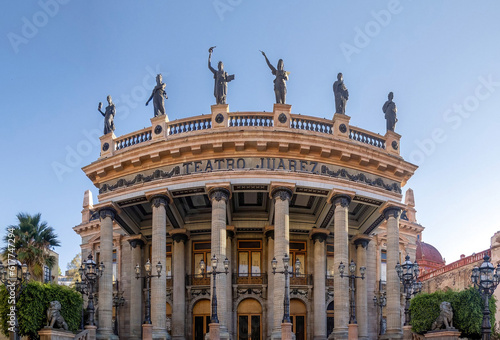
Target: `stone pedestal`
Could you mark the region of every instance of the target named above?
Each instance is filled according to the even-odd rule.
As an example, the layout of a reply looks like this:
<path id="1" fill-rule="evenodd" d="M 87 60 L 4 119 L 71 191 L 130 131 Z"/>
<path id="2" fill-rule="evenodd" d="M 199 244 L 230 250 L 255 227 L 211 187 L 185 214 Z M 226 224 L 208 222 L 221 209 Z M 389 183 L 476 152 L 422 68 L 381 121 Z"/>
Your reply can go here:
<path id="1" fill-rule="evenodd" d="M 41 330 L 38 333 L 40 337 L 40 340 L 65 340 L 69 339 L 73 340 L 75 338 L 75 334 L 69 331 L 67 331 L 60 329 L 55 329 L 47 327 L 46 327 Z"/>
<path id="2" fill-rule="evenodd" d="M 142 340 L 152 340 L 153 325 L 151 324 L 142 324 Z"/>
<path id="3" fill-rule="evenodd" d="M 86 325 L 85 327 L 84 325 L 84 329 L 89 331 L 88 332 L 89 336 L 88 335 L 88 340 L 95 340 L 96 338 L 97 327 L 95 326 L 90 325 Z"/>
<path id="4" fill-rule="evenodd" d="M 290 323 L 282 323 L 281 326 L 281 339 L 284 340 L 290 340 L 294 339 L 294 336 L 292 332 L 292 324 Z"/>
<path id="5" fill-rule="evenodd" d="M 425 339 L 446 340 L 458 340 L 461 333 L 458 330 L 454 329 L 445 329 L 447 330 L 442 330 L 429 332 L 424 335 Z"/>
<path id="6" fill-rule="evenodd" d="M 348 340 L 357 340 L 358 338 L 358 325 L 356 324 L 349 324 L 348 327 Z"/>
<path id="7" fill-rule="evenodd" d="M 219 340 L 220 338 L 220 324 L 216 323 L 210 323 L 209 326 L 209 339 L 212 340 Z"/>
<path id="8" fill-rule="evenodd" d="M 412 340 L 412 335 L 411 326 L 407 325 L 409 326 L 403 326 L 403 340 Z"/>

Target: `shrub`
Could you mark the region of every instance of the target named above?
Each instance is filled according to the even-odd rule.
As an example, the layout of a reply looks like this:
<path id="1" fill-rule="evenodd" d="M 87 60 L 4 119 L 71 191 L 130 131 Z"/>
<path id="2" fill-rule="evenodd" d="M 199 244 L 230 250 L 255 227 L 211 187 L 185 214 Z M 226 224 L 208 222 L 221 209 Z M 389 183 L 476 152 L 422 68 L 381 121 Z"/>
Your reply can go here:
<path id="1" fill-rule="evenodd" d="M 18 308 L 18 319 L 21 336 L 28 336 L 30 340 L 39 338 L 37 332 L 47 324 L 46 312 L 49 306 L 50 302 L 56 300 L 60 302 L 62 307 L 61 314 L 68 325 L 68 329 L 73 332 L 77 330 L 80 324 L 81 310 L 83 301 L 81 295 L 73 289 L 67 287 L 54 284 L 44 284 L 32 281 L 28 283 L 17 304 Z M 3 333 L 8 336 L 7 316 L 10 306 L 7 299 L 7 290 L 2 286 L 0 290 L 0 326 Z"/>
<path id="2" fill-rule="evenodd" d="M 473 339 L 481 339 L 481 334 L 482 314 L 484 304 L 480 294 L 475 288 L 470 288 L 459 292 L 449 290 L 445 292 L 440 291 L 430 294 L 422 293 L 413 298 L 410 305 L 411 321 L 412 330 L 417 333 L 423 333 L 431 330 L 432 324 L 440 314 L 440 302 L 447 301 L 451 303 L 453 310 L 453 326 L 462 333 L 461 337 L 467 337 Z M 496 300 L 492 297 L 489 304 L 491 324 L 495 325 L 495 320 Z"/>

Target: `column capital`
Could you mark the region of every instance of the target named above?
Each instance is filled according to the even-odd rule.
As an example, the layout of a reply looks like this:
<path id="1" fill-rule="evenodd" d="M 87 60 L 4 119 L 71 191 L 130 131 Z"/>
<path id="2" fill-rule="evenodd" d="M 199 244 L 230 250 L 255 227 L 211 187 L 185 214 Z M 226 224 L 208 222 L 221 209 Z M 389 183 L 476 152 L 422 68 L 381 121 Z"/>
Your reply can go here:
<path id="1" fill-rule="evenodd" d="M 234 238 L 235 234 L 235 227 L 233 226 L 226 226 L 226 234 L 227 238 Z"/>
<path id="2" fill-rule="evenodd" d="M 402 210 L 400 207 L 395 206 L 392 206 L 385 208 L 383 211 L 384 218 L 387 220 L 391 217 L 397 218 L 399 217 Z"/>
<path id="3" fill-rule="evenodd" d="M 270 195 L 272 199 L 276 199 L 278 198 L 282 200 L 282 201 L 289 200 L 290 200 L 293 194 L 293 192 L 290 188 L 282 186 L 278 187 L 276 187 L 271 191 Z"/>
<path id="4" fill-rule="evenodd" d="M 314 242 L 319 241 L 320 243 L 324 242 L 327 238 L 329 236 L 330 232 L 328 229 L 324 228 L 312 228 L 309 234 L 310 237 Z"/>
<path id="5" fill-rule="evenodd" d="M 116 211 L 114 208 L 110 207 L 104 207 L 99 209 L 99 215 L 101 222 L 104 218 L 109 217 L 113 220 L 114 220 L 116 215 Z"/>
<path id="6" fill-rule="evenodd" d="M 154 195 L 149 197 L 149 200 L 153 206 L 157 208 L 161 206 L 161 205 L 166 206 L 169 204 L 170 204 L 171 200 L 168 196 L 160 194 L 156 195 Z"/>
<path id="7" fill-rule="evenodd" d="M 350 204 L 352 199 L 351 196 L 344 194 L 340 194 L 333 196 L 331 199 L 332 204 L 336 206 L 339 205 L 345 208 L 346 206 L 347 208 Z"/>
<path id="8" fill-rule="evenodd" d="M 270 225 L 269 226 L 265 226 L 264 230 L 265 236 L 266 238 L 270 238 L 274 240 L 274 226 Z"/>
<path id="9" fill-rule="evenodd" d="M 370 237 L 366 237 L 361 235 L 357 235 L 353 241 L 353 242 L 357 250 L 358 246 L 360 246 L 364 249 L 366 249 L 371 239 Z"/>
<path id="10" fill-rule="evenodd" d="M 231 193 L 229 189 L 225 187 L 211 187 L 208 192 L 208 196 L 211 201 L 215 200 L 216 201 L 221 201 L 222 199 L 226 202 L 228 201 L 231 196 Z"/>
<path id="11" fill-rule="evenodd" d="M 180 229 L 173 229 L 169 231 L 169 235 L 172 237 L 173 241 L 177 243 L 181 242 L 186 243 L 187 240 L 189 239 L 190 235 L 189 231 L 184 228 Z"/>

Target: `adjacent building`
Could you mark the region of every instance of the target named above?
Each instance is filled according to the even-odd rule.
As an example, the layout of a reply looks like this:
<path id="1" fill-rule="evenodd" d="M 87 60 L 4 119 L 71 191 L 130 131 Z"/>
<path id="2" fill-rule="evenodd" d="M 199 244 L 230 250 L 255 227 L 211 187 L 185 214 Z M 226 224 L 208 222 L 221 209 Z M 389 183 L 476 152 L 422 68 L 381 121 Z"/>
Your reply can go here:
<path id="1" fill-rule="evenodd" d="M 349 279 L 340 277 L 338 268 L 341 263 L 347 267 L 352 259 L 357 265 L 356 274 L 360 274 L 360 267 L 366 267 L 365 279 L 356 279 L 355 302 L 359 339 L 377 339 L 381 330 L 380 318 L 385 319 L 386 329 L 383 338 L 399 338 L 403 332 L 399 280 L 394 266 L 407 254 L 414 260 L 418 250 L 417 246 L 423 227 L 416 222 L 413 192 L 408 190 L 403 203 L 402 188 L 417 168 L 400 157 L 400 134 L 390 131 L 382 135 L 350 125 L 350 116 L 336 113 L 332 120 L 294 114 L 290 105 L 276 103 L 271 112 L 230 112 L 228 105 L 213 105 L 210 114 L 171 121 L 164 115 L 153 118 L 149 127 L 120 137 L 110 133 L 101 137 L 100 158 L 82 169 L 99 191 L 97 204 L 93 204 L 91 191 L 85 192 L 81 223 L 73 228 L 82 238 L 81 249 L 83 259 L 90 253 L 107 267 L 99 281 L 98 306 L 98 334 L 103 338 L 113 338 L 113 321 L 117 316 L 119 339 L 140 339 L 145 310 L 144 280 L 135 278 L 135 268 L 138 263 L 143 274 L 146 261 L 163 266 L 160 277 L 151 278 L 151 315 L 154 338 L 203 340 L 210 324 L 212 288 L 211 263 L 214 256 L 218 261 L 217 270 L 223 271 L 223 260 L 229 260 L 228 274 L 218 274 L 216 278 L 217 312 L 221 327 L 221 339 L 280 339 L 284 307 L 285 274 L 273 274 L 271 260 L 276 257 L 278 272 L 284 270 L 283 255 L 290 255 L 290 270 L 297 265 L 300 270 L 289 279 L 290 315 L 296 339 L 347 339 L 350 310 Z M 116 314 L 111 297 L 117 281 L 126 301 Z M 373 297 L 386 291 L 387 305 L 382 316 L 373 302 Z M 202 271 L 202 260 L 207 270 Z"/>

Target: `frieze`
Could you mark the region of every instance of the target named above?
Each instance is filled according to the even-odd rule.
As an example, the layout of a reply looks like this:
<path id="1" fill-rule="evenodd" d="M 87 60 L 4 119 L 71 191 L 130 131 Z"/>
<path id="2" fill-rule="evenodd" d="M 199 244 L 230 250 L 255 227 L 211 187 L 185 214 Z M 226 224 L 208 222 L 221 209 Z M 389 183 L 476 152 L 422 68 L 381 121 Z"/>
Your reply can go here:
<path id="1" fill-rule="evenodd" d="M 382 178 L 377 178 L 373 180 L 369 178 L 363 173 L 355 174 L 355 175 L 350 173 L 345 169 L 340 169 L 337 171 L 333 171 L 329 169 L 325 164 L 321 168 L 321 173 L 336 178 L 344 178 L 356 182 L 361 182 L 368 185 L 383 188 L 389 191 L 393 191 L 400 194 L 402 193 L 400 186 L 396 183 L 389 184 L 385 183 Z"/>
<path id="2" fill-rule="evenodd" d="M 220 158 L 186 162 L 168 166 L 149 172 L 129 175 L 117 180 L 103 183 L 100 188 L 99 194 L 105 193 L 139 184 L 181 176 L 203 173 L 208 173 L 225 171 L 248 170 L 261 170 L 292 173 L 305 173 L 330 177 L 352 181 L 380 188 L 400 194 L 402 192 L 399 183 L 356 170 L 342 167 L 337 165 L 325 164 L 314 161 L 307 160 L 269 157 L 262 157 L 260 158 Z M 317 190 L 306 188 L 300 188 L 298 192 L 310 193 L 323 196 L 328 193 L 324 190 Z M 237 190 L 258 190 L 265 185 L 256 185 L 255 188 L 247 189 L 242 186 Z M 180 192 L 173 195 L 176 196 L 180 195 Z"/>

